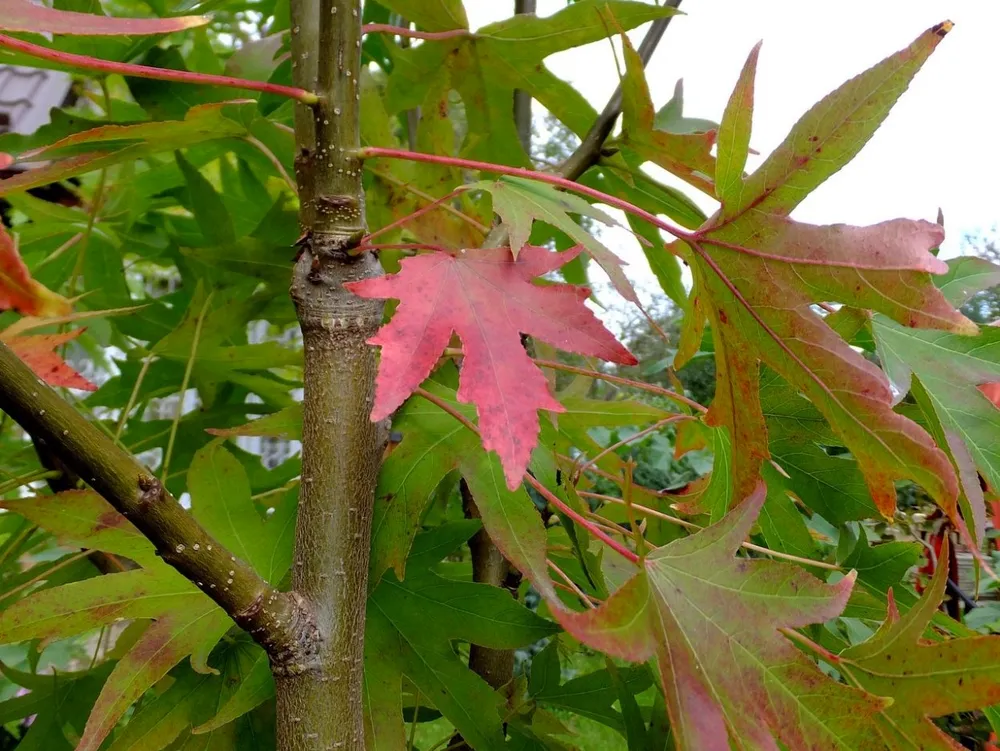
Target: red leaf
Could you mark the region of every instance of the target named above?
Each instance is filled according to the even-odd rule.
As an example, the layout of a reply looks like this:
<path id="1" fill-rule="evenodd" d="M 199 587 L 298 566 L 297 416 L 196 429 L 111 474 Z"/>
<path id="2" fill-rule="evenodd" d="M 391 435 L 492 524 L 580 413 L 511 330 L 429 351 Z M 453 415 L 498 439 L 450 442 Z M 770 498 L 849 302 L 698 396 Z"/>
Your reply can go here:
<path id="1" fill-rule="evenodd" d="M 384 419 L 400 406 L 430 374 L 455 331 L 463 341 L 464 353 L 458 399 L 476 404 L 484 446 L 500 455 L 509 488 L 518 488 L 540 431 L 537 410 L 563 411 L 561 405 L 550 395 L 545 377 L 532 362 L 522 346 L 520 334 L 528 334 L 566 350 L 624 364 L 636 364 L 635 358 L 612 336 L 583 304 L 590 292 L 585 288 L 561 284 L 539 286 L 530 280 L 562 266 L 581 252 L 579 248 L 556 254 L 539 247 L 525 246 L 514 262 L 508 248 L 466 251 L 456 256 L 441 252 L 404 259 L 399 274 L 347 284 L 348 289 L 362 297 L 400 299 L 400 305 L 392 320 L 369 342 L 383 347 L 372 420 Z"/>
<path id="2" fill-rule="evenodd" d="M 13 239 L 7 231 L 0 224 L 0 309 L 15 309 L 23 314 L 46 317 L 65 315 L 70 312 L 71 306 L 67 299 L 51 291 L 31 278 L 30 273 L 20 256 Z M 0 154 L 0 159 L 6 155 Z"/>
<path id="3" fill-rule="evenodd" d="M 201 16 L 189 16 L 169 18 L 115 18 L 107 16 L 59 10 L 35 4 L 26 0 L 0 0 L 0 30 L 22 32 L 80 35 L 112 35 L 116 36 L 165 34 L 207 24 L 209 18 Z"/>
<path id="4" fill-rule="evenodd" d="M 97 387 L 70 367 L 55 350 L 59 346 L 77 337 L 84 329 L 80 329 L 62 334 L 17 336 L 4 340 L 0 337 L 38 376 L 51 385 L 90 391 L 94 391 Z"/>

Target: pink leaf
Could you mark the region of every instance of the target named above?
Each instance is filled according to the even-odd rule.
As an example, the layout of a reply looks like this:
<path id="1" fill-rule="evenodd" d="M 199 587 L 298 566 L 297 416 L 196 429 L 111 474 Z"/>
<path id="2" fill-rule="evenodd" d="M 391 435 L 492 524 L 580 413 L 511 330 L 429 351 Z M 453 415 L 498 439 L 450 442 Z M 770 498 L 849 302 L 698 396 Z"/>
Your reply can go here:
<path id="1" fill-rule="evenodd" d="M 531 280 L 562 266 L 581 252 L 579 248 L 556 254 L 539 247 L 525 246 L 515 262 L 507 248 L 467 251 L 454 255 L 438 252 L 405 259 L 399 274 L 348 284 L 350 290 L 362 297 L 400 299 L 400 305 L 392 320 L 369 342 L 383 347 L 372 420 L 385 418 L 401 405 L 430 374 L 455 331 L 461 338 L 464 350 L 458 399 L 477 406 L 484 446 L 500 455 L 509 488 L 519 487 L 539 432 L 537 409 L 563 410 L 549 392 L 547 381 L 523 348 L 520 335 L 525 333 L 566 350 L 624 364 L 635 364 L 635 358 L 613 337 L 584 305 L 589 290 L 564 284 L 536 285 Z"/>
<path id="2" fill-rule="evenodd" d="M 207 24 L 209 19 L 203 16 L 188 16 L 168 18 L 116 18 L 107 16 L 54 9 L 24 0 L 0 0 L 0 30 L 22 32 L 93 36 L 100 35 L 123 36 L 165 34 Z"/>

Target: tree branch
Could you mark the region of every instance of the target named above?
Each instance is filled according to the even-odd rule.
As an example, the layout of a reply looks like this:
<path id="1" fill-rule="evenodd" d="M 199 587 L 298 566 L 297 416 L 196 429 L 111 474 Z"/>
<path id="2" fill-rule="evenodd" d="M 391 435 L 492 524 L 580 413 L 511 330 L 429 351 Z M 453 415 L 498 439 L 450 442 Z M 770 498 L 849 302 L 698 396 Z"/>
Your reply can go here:
<path id="1" fill-rule="evenodd" d="M 570 180 L 577 180 L 592 166 L 599 160 L 603 146 L 610 134 L 621 112 L 623 97 L 622 87 L 620 83 L 580 145 L 558 170 L 561 175 Z M 669 16 L 653 21 L 638 50 L 639 55 L 644 65 L 649 63 L 673 16 Z M 681 0 L 668 0 L 664 6 L 675 8 L 679 7 Z"/>
<path id="2" fill-rule="evenodd" d="M 362 705 L 363 650 L 371 520 L 375 487 L 387 430 L 370 420 L 377 360 L 376 350 L 365 343 L 381 326 L 383 303 L 349 294 L 343 284 L 382 274 L 375 253 L 352 254 L 366 233 L 360 141 L 361 0 L 291 0 L 293 78 L 295 85 L 315 90 L 321 99 L 314 107 L 295 106 L 296 170 L 303 233 L 291 287 L 304 342 L 304 382 L 302 470 L 294 555 L 293 586 L 310 604 L 321 641 L 318 658 L 304 675 L 281 677 L 276 682 L 279 747 L 284 751 L 331 749 L 353 751 L 365 748 Z"/>
<path id="3" fill-rule="evenodd" d="M 267 650 L 276 673 L 302 671 L 314 652 L 310 619 L 298 595 L 275 590 L 247 564 L 235 557 L 205 531 L 150 472 L 50 388 L 4 344 L 0 343 L 0 408 L 22 426 L 44 450 L 51 450 L 64 466 L 83 479 L 152 542 L 163 560 L 194 582 Z"/>
<path id="4" fill-rule="evenodd" d="M 518 89 L 514 91 L 514 119 L 518 135 L 525 152 L 530 155 L 532 131 L 532 98 L 529 92 Z M 515 0 L 515 14 L 534 14 L 536 10 L 536 0 Z"/>

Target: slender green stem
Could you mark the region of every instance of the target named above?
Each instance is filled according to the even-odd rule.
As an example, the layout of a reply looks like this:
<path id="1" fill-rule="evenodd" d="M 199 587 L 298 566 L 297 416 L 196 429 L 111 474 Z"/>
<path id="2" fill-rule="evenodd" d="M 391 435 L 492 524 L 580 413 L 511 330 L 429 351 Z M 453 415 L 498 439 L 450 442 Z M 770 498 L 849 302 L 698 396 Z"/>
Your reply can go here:
<path id="1" fill-rule="evenodd" d="M 14 596 L 36 584 L 49 578 L 52 574 L 77 562 L 89 556 L 91 551 L 85 550 L 69 556 L 50 566 L 37 575 L 17 586 L 7 591 L 0 594 L 0 602 L 4 602 Z"/>
<path id="2" fill-rule="evenodd" d="M 131 412 L 134 407 L 141 389 L 142 384 L 154 358 L 152 354 L 144 358 L 144 359 L 136 380 L 126 405 L 119 418 L 113 438 L 116 442 L 120 443 L 120 438 Z"/>
<path id="3" fill-rule="evenodd" d="M 45 469 L 31 471 L 30 472 L 7 481 L 0 484 L 0 495 L 4 495 L 9 492 L 32 482 L 40 481 L 59 476 L 61 472 Z"/>
<path id="4" fill-rule="evenodd" d="M 5 565 L 10 557 L 14 555 L 38 528 L 38 527 L 25 521 L 21 530 L 15 537 L 5 543 L 2 551 L 0 551 L 0 570 Z"/>
<path id="5" fill-rule="evenodd" d="M 166 482 L 169 473 L 169 469 L 178 429 L 183 413 L 185 396 L 189 385 L 200 340 L 204 320 L 208 312 L 214 294 L 214 290 L 207 297 L 197 319 L 190 352 L 181 384 L 175 416 L 171 426 L 169 437 L 163 460 L 161 471 L 161 482 Z"/>

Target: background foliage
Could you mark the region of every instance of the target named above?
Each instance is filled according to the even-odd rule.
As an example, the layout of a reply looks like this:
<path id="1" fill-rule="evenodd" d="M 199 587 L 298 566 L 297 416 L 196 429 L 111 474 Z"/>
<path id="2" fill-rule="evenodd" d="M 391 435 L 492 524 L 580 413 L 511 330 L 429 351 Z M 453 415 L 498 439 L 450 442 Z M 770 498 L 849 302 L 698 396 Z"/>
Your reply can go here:
<path id="1" fill-rule="evenodd" d="M 628 216 L 664 295 L 659 308 L 635 315 L 621 337 L 637 366 L 563 283 L 585 285 L 598 264 L 622 298 L 637 299 L 600 227 L 614 221 L 589 201 L 540 183 L 487 178 L 459 162 L 368 159 L 364 175 L 369 229 L 389 277 L 357 293 L 403 299 L 394 326 L 419 307 L 451 347 L 400 363 L 388 353 L 413 335 L 383 328 L 383 389 L 397 384 L 392 431 L 376 494 L 365 668 L 369 748 L 670 749 L 749 747 L 938 749 L 985 748 L 1000 697 L 1000 648 L 983 634 L 1000 630 L 997 607 L 937 613 L 952 572 L 940 564 L 932 581 L 914 575 L 926 551 L 920 535 L 947 529 L 930 548 L 945 561 L 954 542 L 980 551 L 985 591 L 993 547 L 985 519 L 1000 479 L 998 416 L 987 384 L 1000 380 L 995 239 L 976 240 L 978 255 L 940 263 L 933 254 L 941 228 L 913 222 L 843 230 L 796 224 L 786 216 L 801 197 L 857 153 L 944 33 L 936 28 L 808 113 L 766 165 L 745 180 L 755 49 L 720 124 L 683 114 L 682 93 L 654 107 L 637 53 L 623 41 L 624 123 L 579 181 L 649 213 Z M 76 78 L 73 101 L 34 135 L 0 135 L 0 151 L 32 167 L 0 183 L 6 228 L 0 266 L 0 336 L 122 448 L 140 457 L 220 542 L 278 588 L 287 588 L 300 474 L 302 351 L 288 290 L 298 231 L 291 102 L 269 94 L 111 74 Z M 274 684 L 264 652 L 201 590 L 163 562 L 136 529 L 6 416 L 0 424 L 0 711 L 4 749 L 267 749 L 274 746 Z M 363 44 L 362 136 L 365 146 L 542 169 L 566 162 L 599 113 L 544 66 L 545 57 L 668 17 L 673 11 L 644 1 L 578 0 L 550 19 L 512 18 L 472 34 L 420 41 L 371 32 Z M 40 36 L 40 28 L 0 26 L 59 52 L 290 85 L 287 2 L 228 0 L 193 3 L 55 0 L 55 10 L 114 16 L 168 17 L 207 12 L 211 24 L 149 36 Z M 484 330 L 485 350 L 501 353 L 507 381 L 484 383 L 465 312 L 426 310 L 426 286 L 408 283 L 419 261 L 483 247 L 497 213 L 521 274 L 483 312 L 515 299 L 524 322 Z M 362 21 L 442 33 L 466 25 L 460 0 L 368 0 Z M 468 542 L 483 526 L 525 577 L 505 589 L 474 580 Z M 497 689 L 469 667 L 470 645 L 517 653 L 514 673 Z M 515 89 L 526 91 L 545 109 L 527 152 L 510 111 Z M 524 423 L 493 428 L 483 404 L 513 394 Z M 698 189 L 722 199 L 720 215 L 708 221 L 686 193 Z M 682 192 L 639 168 L 652 161 L 687 184 Z M 60 67 L 6 48 L 0 62 Z M 663 218 L 682 233 L 666 253 Z M 516 266 L 496 250 L 468 258 Z M 399 221 L 445 195 L 444 207 Z M 457 417 L 477 423 L 491 452 Z M 828 152 L 809 165 L 802 149 Z M 560 367 L 537 369 L 527 354 Z"/>

